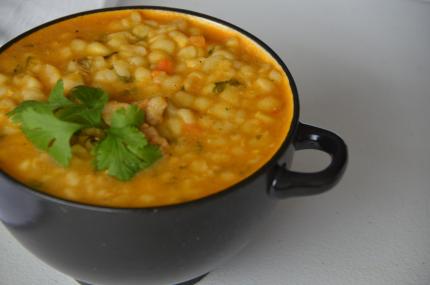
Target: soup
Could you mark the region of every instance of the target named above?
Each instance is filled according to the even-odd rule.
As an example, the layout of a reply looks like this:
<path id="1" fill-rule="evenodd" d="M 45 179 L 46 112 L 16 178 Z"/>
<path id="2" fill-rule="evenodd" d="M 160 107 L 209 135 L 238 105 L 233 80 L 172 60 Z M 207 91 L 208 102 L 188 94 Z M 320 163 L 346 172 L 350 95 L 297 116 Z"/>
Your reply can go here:
<path id="1" fill-rule="evenodd" d="M 293 116 L 292 92 L 287 77 L 274 59 L 252 41 L 235 31 L 204 20 L 178 13 L 152 10 L 123 10 L 85 15 L 63 21 L 36 31 L 15 43 L 0 54 L 0 169 L 30 187 L 60 198 L 93 205 L 117 207 L 148 207 L 175 204 L 198 199 L 221 191 L 246 178 L 271 159 L 287 135 Z"/>

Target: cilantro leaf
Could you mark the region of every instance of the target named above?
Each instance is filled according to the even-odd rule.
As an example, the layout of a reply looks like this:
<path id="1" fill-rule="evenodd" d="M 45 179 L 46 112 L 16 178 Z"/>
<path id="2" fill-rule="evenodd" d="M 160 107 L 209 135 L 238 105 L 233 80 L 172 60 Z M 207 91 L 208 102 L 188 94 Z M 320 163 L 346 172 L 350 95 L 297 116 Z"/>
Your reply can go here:
<path id="1" fill-rule="evenodd" d="M 66 106 L 73 105 L 73 103 L 64 96 L 64 86 L 62 80 L 58 80 L 52 90 L 48 99 L 48 102 L 37 101 L 33 100 L 24 101 L 17 107 L 12 111 L 7 114 L 13 121 L 17 123 L 21 123 L 21 114 L 27 109 L 31 108 L 39 112 L 46 112 L 49 110 L 54 110 Z"/>
<path id="2" fill-rule="evenodd" d="M 36 101 L 32 100 L 28 100 L 23 102 L 13 110 L 7 114 L 12 120 L 13 122 L 18 123 L 22 123 L 22 113 L 27 110 L 32 109 L 38 112 L 47 112 L 51 110 L 50 106 L 45 102 Z"/>
<path id="3" fill-rule="evenodd" d="M 22 126 L 22 130 L 29 140 L 37 147 L 42 150 L 47 152 L 52 157 L 62 166 L 68 166 L 72 155 L 71 152 L 70 139 L 75 132 L 82 128 L 82 125 L 62 121 L 55 117 L 51 110 L 47 108 L 43 109 L 26 108 L 20 115 L 20 119 Z"/>
<path id="4" fill-rule="evenodd" d="M 128 126 L 132 126 L 137 127 L 143 123 L 144 119 L 144 113 L 135 105 L 131 105 L 127 108 L 121 108 L 116 111 L 112 116 L 111 125 L 114 128 L 120 128 Z"/>
<path id="5" fill-rule="evenodd" d="M 64 121 L 80 124 L 88 128 L 101 126 L 102 122 L 102 112 L 104 107 L 108 100 L 108 95 L 102 89 L 85 86 L 77 86 L 71 90 L 70 100 L 64 96 L 64 85 L 62 80 L 58 80 L 51 92 L 47 102 L 33 101 L 25 101 L 9 114 L 13 119 L 19 122 L 21 113 L 28 108 L 49 109 L 53 110 L 58 118 Z"/>
<path id="6" fill-rule="evenodd" d="M 49 104 L 53 110 L 63 107 L 73 105 L 73 103 L 64 96 L 64 85 L 63 80 L 58 80 L 55 85 L 51 91 L 48 101 Z"/>
<path id="7" fill-rule="evenodd" d="M 122 181 L 127 181 L 134 177 L 136 173 L 152 164 L 161 157 L 161 152 L 157 146 L 149 145 L 143 133 L 136 128 L 143 121 L 143 112 L 135 106 L 131 106 L 115 111 L 112 117 L 112 127 L 108 129 L 106 137 L 96 146 L 94 151 L 95 157 L 95 166 L 97 170 L 107 170 L 109 175 L 113 176 Z"/>
<path id="8" fill-rule="evenodd" d="M 139 171 L 150 166 L 162 156 L 160 149 L 156 146 L 149 144 L 145 136 L 138 128 L 144 122 L 144 112 L 134 105 L 116 110 L 113 114 L 110 128 L 102 121 L 102 112 L 109 96 L 101 89 L 84 86 L 79 86 L 72 89 L 67 99 L 64 95 L 64 87 L 63 80 L 58 80 L 51 92 L 47 102 L 33 101 L 25 101 L 8 114 L 14 122 L 21 124 L 21 129 L 28 139 L 38 148 L 46 152 L 61 165 L 65 167 L 69 165 L 72 156 L 70 141 L 73 135 L 81 130 L 96 128 L 107 135 L 94 147 L 93 152 L 95 159 L 94 163 L 97 170 L 107 170 L 109 175 L 113 176 L 122 181 L 130 180 Z"/>
<path id="9" fill-rule="evenodd" d="M 96 146 L 95 153 L 95 164 L 97 170 L 108 170 L 108 174 L 115 177 L 121 181 L 125 181 L 129 180 L 143 167 L 142 162 L 137 156 L 131 155 L 128 149 L 126 148 L 121 139 L 108 133 L 108 136 L 100 143 Z"/>
<path id="10" fill-rule="evenodd" d="M 62 120 L 81 124 L 87 127 L 100 127 L 102 123 L 102 112 L 104 107 L 108 100 L 108 95 L 102 89 L 83 86 L 77 86 L 71 90 L 70 98 L 74 101 L 69 101 L 72 104 L 65 104 L 56 113 L 58 117 Z M 69 100 L 63 96 L 63 98 L 68 101 Z"/>
<path id="11" fill-rule="evenodd" d="M 142 159 L 145 163 L 144 169 L 145 168 L 150 166 L 154 163 L 159 159 L 162 157 L 162 153 L 159 147 L 151 144 L 149 144 L 140 152 L 136 154 L 140 157 L 141 161 Z"/>

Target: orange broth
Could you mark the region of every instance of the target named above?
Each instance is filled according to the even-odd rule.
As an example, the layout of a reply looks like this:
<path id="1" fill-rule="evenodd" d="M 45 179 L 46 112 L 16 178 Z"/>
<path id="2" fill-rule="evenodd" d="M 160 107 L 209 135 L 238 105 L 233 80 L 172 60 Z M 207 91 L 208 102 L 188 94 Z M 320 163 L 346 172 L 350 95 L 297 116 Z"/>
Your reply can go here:
<path id="1" fill-rule="evenodd" d="M 148 207 L 174 204 L 197 199 L 219 192 L 246 178 L 271 159 L 287 135 L 293 116 L 292 90 L 282 69 L 272 57 L 254 42 L 233 30 L 214 23 L 178 13 L 152 10 L 123 10 L 85 15 L 54 24 L 37 31 L 17 42 L 0 54 L 0 169 L 30 187 L 60 198 L 95 205 L 117 207 Z M 111 100 L 131 104 L 140 100 L 158 97 L 169 103 L 161 121 L 151 126 L 168 142 L 162 158 L 150 167 L 141 171 L 131 181 L 123 182 L 94 169 L 89 149 L 79 146 L 73 147 L 73 156 L 69 167 L 62 168 L 46 153 L 36 148 L 6 115 L 24 100 L 46 100 L 57 79 L 63 79 L 67 93 L 72 87 L 83 84 L 102 88 L 108 92 Z"/>

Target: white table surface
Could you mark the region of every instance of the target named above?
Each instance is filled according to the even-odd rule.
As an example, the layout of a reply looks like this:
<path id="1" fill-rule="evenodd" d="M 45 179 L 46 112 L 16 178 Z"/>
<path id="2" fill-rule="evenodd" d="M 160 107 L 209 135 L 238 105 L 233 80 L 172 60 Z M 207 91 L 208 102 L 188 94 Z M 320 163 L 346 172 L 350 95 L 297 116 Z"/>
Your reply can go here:
<path id="1" fill-rule="evenodd" d="M 321 284 L 326 285 L 426 285 L 430 283 L 430 2 L 406 0 L 326 1 L 238 1 L 224 0 L 160 1 L 121 1 L 126 3 L 162 5 L 186 8 L 214 15 L 243 27 L 269 44 L 285 60 L 298 84 L 302 109 L 300 120 L 339 132 L 349 145 L 350 161 L 343 180 L 335 189 L 321 196 L 287 200 L 281 203 L 258 238 L 240 254 L 205 278 L 200 285 L 258 285 L 262 284 L 281 285 Z M 0 285 L 75 284 L 72 280 L 39 261 L 17 243 L 1 224 L 0 227 Z M 11 17 L 6 11 L 13 6 L 16 0 L 1 0 L 0 19 L 2 41 L 34 25 L 61 15 L 87 8 L 100 6 L 102 1 L 19 1 L 27 16 Z M 300 169 L 309 169 L 321 164 L 321 156 L 301 155 L 295 166 Z M 40 16 L 31 16 L 36 11 Z"/>

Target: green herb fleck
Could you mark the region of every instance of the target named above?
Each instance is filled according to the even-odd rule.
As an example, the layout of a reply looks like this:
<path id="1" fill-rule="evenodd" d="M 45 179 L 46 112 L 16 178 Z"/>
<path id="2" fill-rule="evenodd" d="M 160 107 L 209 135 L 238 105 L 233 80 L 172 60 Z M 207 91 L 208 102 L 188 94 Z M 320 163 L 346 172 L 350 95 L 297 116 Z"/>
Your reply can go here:
<path id="1" fill-rule="evenodd" d="M 213 53 L 215 49 L 216 48 L 212 47 L 208 50 L 208 56 L 211 56 Z"/>
<path id="2" fill-rule="evenodd" d="M 135 79 L 131 76 L 122 76 L 118 75 L 118 77 L 122 82 L 127 83 L 132 83 L 134 80 Z"/>
<path id="3" fill-rule="evenodd" d="M 218 94 L 224 91 L 228 84 L 229 85 L 234 86 L 238 86 L 242 84 L 237 80 L 235 79 L 230 79 L 230 80 L 215 82 L 215 85 L 213 89 L 213 92 Z"/>
<path id="4" fill-rule="evenodd" d="M 21 64 L 17 64 L 13 70 L 13 74 L 15 75 L 23 72 L 25 69 Z"/>

